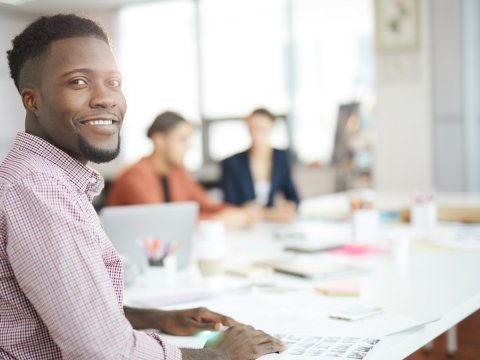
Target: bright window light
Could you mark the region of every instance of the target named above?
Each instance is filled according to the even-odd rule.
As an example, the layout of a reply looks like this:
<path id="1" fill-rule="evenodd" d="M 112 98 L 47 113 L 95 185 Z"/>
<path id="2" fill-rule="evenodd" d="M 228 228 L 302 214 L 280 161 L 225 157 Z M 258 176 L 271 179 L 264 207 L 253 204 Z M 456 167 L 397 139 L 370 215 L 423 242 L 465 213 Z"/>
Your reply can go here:
<path id="1" fill-rule="evenodd" d="M 369 102 L 373 97 L 373 17 L 372 0 L 198 0 L 200 33 L 196 33 L 196 0 L 175 0 L 133 5 L 122 10 L 120 16 L 120 58 L 125 78 L 124 87 L 129 106 L 123 136 L 123 156 L 129 162 L 151 151 L 145 130 L 159 112 L 169 109 L 179 112 L 192 121 L 199 122 L 202 116 L 208 119 L 244 117 L 257 107 L 265 107 L 277 114 L 290 115 L 292 134 L 288 134 L 286 126 L 278 130 L 277 143 L 288 144 L 287 135 L 294 141 L 290 145 L 300 161 L 305 163 L 316 162 L 329 164 L 331 157 L 339 105 L 346 102 Z M 249 144 L 247 135 L 240 122 L 229 120 L 209 127 L 210 155 L 213 159 L 220 159 Z M 203 162 L 201 137 L 198 133 L 193 140 L 191 151 L 187 154 L 187 168 L 196 170 Z M 292 25 L 292 39 L 289 35 L 289 18 Z M 197 58 L 200 49 L 200 74 Z M 290 72 L 294 78 L 289 81 Z"/>
<path id="2" fill-rule="evenodd" d="M 329 164 L 331 157 L 339 105 L 344 102 L 371 100 L 373 89 L 373 52 L 372 48 L 373 24 L 372 0 L 295 0 L 293 17 L 295 52 L 295 82 L 294 147 L 300 160 L 305 163 L 314 162 Z"/>
<path id="3" fill-rule="evenodd" d="M 282 114 L 288 111 L 289 100 L 285 74 L 286 70 L 288 32 L 286 10 L 287 0 L 201 0 L 200 4 L 201 14 L 201 34 L 204 105 L 205 115 L 209 118 L 240 116 L 246 116 L 256 107 L 266 107 L 273 112 Z"/>
<path id="4" fill-rule="evenodd" d="M 199 123 L 200 117 L 198 106 L 196 45 L 195 40 L 195 9 L 193 1 L 185 0 L 175 0 L 129 6 L 121 10 L 119 18 L 120 38 L 119 56 L 124 78 L 124 90 L 128 105 L 123 134 L 123 155 L 125 160 L 131 162 L 151 152 L 150 140 L 146 136 L 146 129 L 160 112 L 167 110 L 177 111 L 190 121 Z M 188 169 L 197 169 L 202 164 L 201 143 L 201 136 L 197 133 L 192 140 L 191 149 L 187 154 L 186 163 Z"/>

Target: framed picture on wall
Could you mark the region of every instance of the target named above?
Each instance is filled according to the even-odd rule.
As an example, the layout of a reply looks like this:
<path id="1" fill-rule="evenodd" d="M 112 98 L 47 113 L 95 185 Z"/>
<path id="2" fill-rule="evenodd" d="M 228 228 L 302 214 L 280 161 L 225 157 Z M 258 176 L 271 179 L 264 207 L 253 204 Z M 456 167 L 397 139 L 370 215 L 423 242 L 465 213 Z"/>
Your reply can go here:
<path id="1" fill-rule="evenodd" d="M 392 52 L 406 50 L 413 50 L 419 48 L 420 42 L 420 12 L 419 0 L 375 0 L 375 14 L 376 36 L 376 42 L 377 50 L 381 52 Z"/>

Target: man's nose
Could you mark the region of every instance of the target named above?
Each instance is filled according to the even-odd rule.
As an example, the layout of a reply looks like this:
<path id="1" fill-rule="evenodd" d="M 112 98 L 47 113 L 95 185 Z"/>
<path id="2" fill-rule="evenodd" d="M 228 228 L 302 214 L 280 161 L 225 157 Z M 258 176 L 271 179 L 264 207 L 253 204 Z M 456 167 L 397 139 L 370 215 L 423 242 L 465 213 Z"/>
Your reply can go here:
<path id="1" fill-rule="evenodd" d="M 99 85 L 94 86 L 92 91 L 90 105 L 93 108 L 102 108 L 109 109 L 113 108 L 117 106 L 117 102 L 116 97 L 113 90 L 106 85 L 102 84 L 97 84 Z"/>

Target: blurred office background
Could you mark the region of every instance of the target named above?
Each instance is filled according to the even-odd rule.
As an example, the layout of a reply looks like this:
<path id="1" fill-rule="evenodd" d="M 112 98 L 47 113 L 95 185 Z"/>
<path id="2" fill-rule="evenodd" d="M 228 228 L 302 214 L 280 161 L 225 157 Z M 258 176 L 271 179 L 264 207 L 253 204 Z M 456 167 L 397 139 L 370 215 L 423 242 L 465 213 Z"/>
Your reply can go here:
<path id="1" fill-rule="evenodd" d="M 0 158 L 4 157 L 13 142 L 15 132 L 23 128 L 24 113 L 19 97 L 9 76 L 5 53 L 11 46 L 10 40 L 41 13 L 73 12 L 92 17 L 102 23 L 110 33 L 124 78 L 124 91 L 129 105 L 123 132 L 123 149 L 117 161 L 98 167 L 107 179 L 111 179 L 122 167 L 149 153 L 151 147 L 144 131 L 158 113 L 167 109 L 177 111 L 199 125 L 187 157 L 187 165 L 205 185 L 214 185 L 219 175 L 215 162 L 248 147 L 248 135 L 241 119 L 256 107 L 266 107 L 278 115 L 273 143 L 280 148 L 289 148 L 294 162 L 294 174 L 303 197 L 361 187 L 372 187 L 379 190 L 429 190 L 471 192 L 480 191 L 480 71 L 480 3 L 475 0 L 171 0 L 151 1 L 129 0 L 41 0 L 0 0 Z"/>

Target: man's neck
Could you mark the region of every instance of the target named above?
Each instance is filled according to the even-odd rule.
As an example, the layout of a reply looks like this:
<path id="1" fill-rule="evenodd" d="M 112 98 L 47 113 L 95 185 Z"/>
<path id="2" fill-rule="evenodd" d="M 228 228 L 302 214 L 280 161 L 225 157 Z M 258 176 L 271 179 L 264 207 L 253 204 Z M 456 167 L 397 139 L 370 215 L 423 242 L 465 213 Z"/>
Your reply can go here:
<path id="1" fill-rule="evenodd" d="M 171 171 L 171 166 L 158 154 L 154 152 L 151 156 L 154 166 L 155 173 L 159 176 L 168 176 Z"/>

